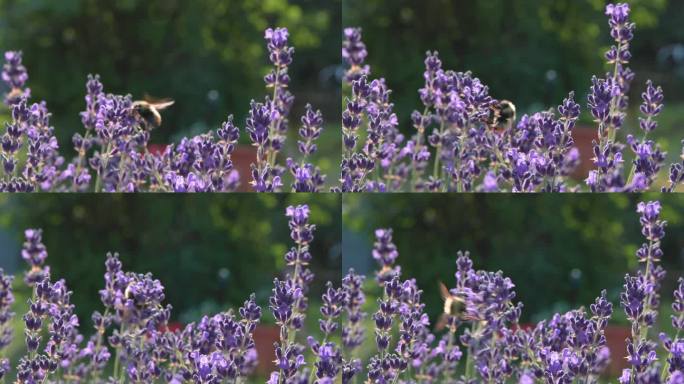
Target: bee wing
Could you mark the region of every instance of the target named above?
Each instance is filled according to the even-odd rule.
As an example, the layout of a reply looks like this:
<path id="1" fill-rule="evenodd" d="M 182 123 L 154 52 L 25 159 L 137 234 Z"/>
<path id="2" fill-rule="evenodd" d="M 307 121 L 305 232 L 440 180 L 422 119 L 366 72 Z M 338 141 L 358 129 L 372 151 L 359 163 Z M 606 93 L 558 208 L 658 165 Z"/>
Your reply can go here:
<path id="1" fill-rule="evenodd" d="M 451 297 L 451 294 L 445 284 L 441 282 L 439 282 L 439 286 L 440 294 L 443 300 L 446 300 Z"/>
<path id="2" fill-rule="evenodd" d="M 166 100 L 168 101 L 164 101 L 150 104 L 156 109 L 159 110 L 163 110 L 175 104 L 175 101 L 170 99 Z"/>
<path id="3" fill-rule="evenodd" d="M 435 331 L 440 331 L 446 328 L 447 324 L 447 316 L 446 314 L 442 314 L 439 318 L 435 325 Z"/>
<path id="4" fill-rule="evenodd" d="M 154 117 L 154 121 L 156 126 L 158 127 L 161 125 L 162 119 L 160 114 L 157 109 L 159 108 L 155 107 L 152 107 L 154 108 L 150 108 L 150 110 Z"/>
<path id="5" fill-rule="evenodd" d="M 162 110 L 167 108 L 173 105 L 175 102 L 173 99 L 167 98 L 160 99 L 149 96 L 151 95 L 145 94 L 144 96 L 144 100 L 152 106 L 158 110 Z"/>

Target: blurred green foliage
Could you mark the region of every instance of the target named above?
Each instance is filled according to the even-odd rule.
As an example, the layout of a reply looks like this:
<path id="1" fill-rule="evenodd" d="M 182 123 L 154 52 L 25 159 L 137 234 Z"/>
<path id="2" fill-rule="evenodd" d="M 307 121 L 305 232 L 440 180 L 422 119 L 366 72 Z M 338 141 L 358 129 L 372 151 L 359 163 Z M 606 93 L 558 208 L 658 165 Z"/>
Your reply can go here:
<path id="1" fill-rule="evenodd" d="M 390 227 L 394 229 L 394 239 L 400 254 L 398 261 L 404 278 L 416 278 L 423 291 L 428 312 L 434 320 L 442 309 L 437 280 L 453 286 L 457 250 L 470 250 L 476 268 L 493 271 L 501 270 L 516 284 L 519 301 L 524 302 L 523 321 L 540 320 L 555 312 L 588 305 L 606 288 L 610 299 L 617 304 L 625 273 L 633 272 L 637 265 L 634 253 L 644 240 L 641 234 L 636 206 L 639 201 L 659 199 L 664 205 L 662 217 L 668 221 L 667 234 L 662 244 L 664 255 L 663 262 L 668 274 L 663 291 L 664 301 L 670 301 L 675 282 L 684 270 L 684 239 L 680 235 L 684 230 L 684 198 L 677 195 L 579 195 L 372 195 L 343 197 L 343 223 L 346 231 L 365 240 L 363 245 L 349 245 L 346 235 L 343 240 L 344 268 L 350 265 L 368 265 L 375 228 Z"/>
<path id="2" fill-rule="evenodd" d="M 64 278 L 71 289 L 79 317 L 87 324 L 93 310 L 101 310 L 98 292 L 103 287 L 104 261 L 107 252 L 119 252 L 125 270 L 141 273 L 150 272 L 165 285 L 167 302 L 173 305 L 174 320 L 189 321 L 216 309 L 237 308 L 252 292 L 256 293 L 258 302 L 266 309 L 274 276 L 279 276 L 284 268 L 283 255 L 292 245 L 284 209 L 289 205 L 307 203 L 311 209 L 311 222 L 317 224 L 316 237 L 311 249 L 313 256 L 312 269 L 317 276 L 311 294 L 313 298 L 320 297 L 325 281 L 339 282 L 341 229 L 340 196 L 331 194 L 313 195 L 214 195 L 176 196 L 128 195 L 100 196 L 91 194 L 75 196 L 58 195 L 14 196 L 0 197 L 0 225 L 11 233 L 19 246 L 23 240 L 23 229 L 28 228 L 43 228 L 43 241 L 49 253 L 48 261 L 53 278 Z M 16 275 L 19 280 L 25 266 L 22 261 Z M 0 257 L 7 264 L 7 254 Z M 10 257 L 21 258 L 18 252 Z"/>
<path id="3" fill-rule="evenodd" d="M 78 114 L 84 108 L 85 82 L 87 73 L 100 73 L 106 91 L 142 97 L 146 93 L 156 97 L 172 97 L 178 102 L 165 115 L 164 127 L 153 134 L 152 141 L 161 143 L 217 128 L 230 112 L 242 127 L 250 99 L 262 99 L 265 93 L 262 77 L 269 71 L 263 32 L 269 26 L 287 26 L 291 33 L 291 44 L 296 47 L 295 61 L 291 69 L 292 90 L 298 98 L 292 115 L 296 117 L 308 101 L 323 110 L 328 121 L 339 115 L 338 86 L 334 76 L 325 76 L 326 68 L 339 65 L 340 45 L 339 37 L 340 5 L 338 0 L 61 0 L 0 0 L 0 49 L 23 50 L 34 100 L 46 100 L 52 114 L 57 136 L 65 152 L 71 154 L 70 136 L 83 130 Z"/>
<path id="4" fill-rule="evenodd" d="M 425 50 L 438 50 L 446 69 L 461 71 L 471 70 L 489 86 L 491 94 L 496 98 L 513 100 L 524 114 L 556 106 L 572 90 L 576 91 L 578 100 L 584 105 L 592 74 L 600 75 L 606 71 L 603 54 L 611 42 L 607 21 L 603 11 L 607 0 L 532 0 L 520 1 L 498 0 L 479 1 L 473 0 L 343 0 L 343 26 L 362 26 L 369 53 L 368 61 L 374 76 L 387 78 L 399 116 L 408 125 L 410 112 L 420 106 L 417 89 L 423 85 Z M 684 63 L 674 68 L 667 60 L 659 61 L 658 56 L 662 48 L 683 43 L 684 2 L 677 0 L 630 0 L 637 29 L 632 48 L 633 58 L 632 66 L 637 75 L 632 92 L 632 101 L 636 103 L 648 77 L 663 85 L 667 101 L 684 99 Z"/>

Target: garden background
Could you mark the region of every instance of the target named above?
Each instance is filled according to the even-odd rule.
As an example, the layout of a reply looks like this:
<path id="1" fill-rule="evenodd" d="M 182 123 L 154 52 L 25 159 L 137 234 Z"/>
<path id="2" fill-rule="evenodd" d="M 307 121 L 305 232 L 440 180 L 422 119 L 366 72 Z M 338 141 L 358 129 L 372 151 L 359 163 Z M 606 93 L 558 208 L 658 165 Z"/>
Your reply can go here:
<path id="1" fill-rule="evenodd" d="M 614 376 L 624 364 L 624 340 L 629 334 L 629 324 L 618 301 L 626 273 L 634 273 L 638 265 L 635 252 L 644 242 L 636 208 L 639 201 L 659 200 L 663 206 L 661 217 L 668 222 L 662 245 L 663 255 L 662 264 L 667 273 L 661 292 L 662 301 L 654 338 L 660 330 L 673 335 L 670 319 L 672 296 L 678 278 L 684 275 L 684 197 L 678 194 L 601 194 L 529 195 L 443 194 L 434 196 L 426 194 L 367 194 L 343 196 L 343 271 L 352 268 L 368 277 L 369 307 L 374 308 L 378 291 L 372 279 L 378 266 L 371 256 L 375 228 L 394 228 L 393 236 L 399 255 L 396 264 L 401 266 L 402 279 L 415 278 L 419 288 L 424 291 L 422 298 L 433 325 L 444 310 L 438 287 L 439 280 L 452 288 L 455 282 L 457 251 L 469 251 L 476 270 L 501 271 L 516 285 L 516 300 L 524 304 L 520 324 L 529 325 L 567 311 L 583 307 L 587 310 L 604 288 L 614 308 L 608 339 L 612 354 L 610 371 Z M 368 353 L 375 347 L 370 343 L 365 346 Z"/>
<path id="2" fill-rule="evenodd" d="M 314 160 L 333 183 L 338 176 L 341 143 L 338 124 L 340 113 L 341 41 L 340 37 L 341 7 L 339 0 L 89 0 L 0 0 L 0 50 L 22 50 L 29 77 L 27 85 L 32 91 L 32 101 L 45 100 L 52 115 L 51 121 L 63 155 L 69 160 L 75 153 L 71 141 L 73 134 L 85 132 L 78 113 L 84 110 L 85 82 L 88 74 L 100 74 L 107 93 L 132 94 L 135 99 L 142 99 L 146 93 L 157 98 L 171 97 L 177 104 L 163 112 L 163 126 L 153 132 L 150 143 L 160 145 L 178 142 L 182 138 L 217 129 L 229 114 L 233 114 L 246 150 L 251 148 L 244 126 L 251 99 L 262 100 L 267 92 L 262 78 L 270 70 L 263 30 L 269 27 L 288 27 L 291 45 L 295 47 L 294 61 L 290 69 L 290 89 L 296 97 L 291 116 L 290 137 L 284 150 L 284 158 L 296 154 L 296 126 L 307 102 L 321 110 L 327 124 L 318 143 L 320 149 Z M 244 186 L 249 180 L 249 161 L 235 160 Z M 0 125 L 9 118 L 7 109 L 0 105 Z M 0 83 L 0 94 L 6 93 L 5 85 Z"/>
<path id="3" fill-rule="evenodd" d="M 180 326 L 209 315 L 240 307 L 253 291 L 256 295 L 256 301 L 262 308 L 262 324 L 273 325 L 274 319 L 268 307 L 274 277 L 282 277 L 285 268 L 284 255 L 293 245 L 284 211 L 288 205 L 308 204 L 311 211 L 310 222 L 316 225 L 315 239 L 311 246 L 312 261 L 311 268 L 315 275 L 311 290 L 307 332 L 317 335 L 320 303 L 325 281 L 331 281 L 339 287 L 341 262 L 341 229 L 340 196 L 332 194 L 310 195 L 305 194 L 273 195 L 198 195 L 43 195 L 37 199 L 29 195 L 0 196 L 0 268 L 15 276 L 15 339 L 8 353 L 14 363 L 25 350 L 22 328 L 30 291 L 23 282 L 23 272 L 27 266 L 20 257 L 25 228 L 41 228 L 53 279 L 65 278 L 68 288 L 73 291 L 72 302 L 81 323 L 80 331 L 88 336 L 92 331 L 90 316 L 94 310 L 103 311 L 98 291 L 104 287 L 104 261 L 107 252 L 119 252 L 124 270 L 139 273 L 149 272 L 165 286 L 166 302 L 173 306 L 171 322 Z M 262 332 L 276 339 L 258 340 L 258 348 L 264 347 L 265 362 L 272 360 L 273 343 L 278 337 L 277 329 L 264 327 Z"/>
<path id="4" fill-rule="evenodd" d="M 575 133 L 575 140 L 582 154 L 582 161 L 576 178 L 584 179 L 591 165 L 591 139 L 595 137 L 597 128 L 586 108 L 592 75 L 602 76 L 609 69 L 605 62 L 604 53 L 612 43 L 604 10 L 607 0 L 532 0 L 520 1 L 498 0 L 479 1 L 473 0 L 343 0 L 342 25 L 361 27 L 368 52 L 366 63 L 370 65 L 372 78 L 383 77 L 393 92 L 391 98 L 400 121 L 400 129 L 407 134 L 414 134 L 409 115 L 414 110 L 423 110 L 417 90 L 425 84 L 423 79 L 425 52 L 437 50 L 445 68 L 461 72 L 470 71 L 488 85 L 493 98 L 512 100 L 517 107 L 518 117 L 556 107 L 570 91 L 575 91 L 577 101 L 582 107 L 582 114 Z M 659 143 L 668 154 L 666 164 L 677 161 L 681 152 L 684 123 L 684 28 L 684 2 L 677 0 L 627 0 L 633 10 L 631 18 L 636 24 L 635 37 L 631 44 L 632 58 L 630 66 L 636 74 L 630 93 L 630 108 L 625 126 L 620 135 L 621 142 L 628 133 L 639 132 L 638 123 L 640 97 L 648 78 L 664 88 L 665 107 L 658 119 L 660 127 L 649 137 Z M 626 164 L 631 161 L 631 152 L 626 150 Z"/>

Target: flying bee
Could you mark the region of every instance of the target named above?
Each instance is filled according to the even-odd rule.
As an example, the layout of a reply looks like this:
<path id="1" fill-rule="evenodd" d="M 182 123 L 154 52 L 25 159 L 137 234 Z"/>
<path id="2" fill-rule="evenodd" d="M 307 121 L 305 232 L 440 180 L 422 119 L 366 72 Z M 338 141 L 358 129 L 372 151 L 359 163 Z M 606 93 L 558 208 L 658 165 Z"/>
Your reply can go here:
<path id="1" fill-rule="evenodd" d="M 13 88 L 5 95 L 5 100 L 8 105 L 12 105 L 19 102 L 22 98 L 24 98 L 28 99 L 30 96 L 30 90 L 23 90 L 19 88 Z"/>
<path id="2" fill-rule="evenodd" d="M 24 93 L 24 92 L 22 89 L 18 88 L 14 88 L 6 95 L 7 99 L 16 99 L 21 97 Z"/>
<path id="3" fill-rule="evenodd" d="M 435 330 L 440 331 L 444 329 L 449 325 L 449 317 L 464 318 L 465 302 L 463 298 L 452 295 L 448 288 L 441 281 L 439 284 L 440 294 L 444 302 L 443 308 L 443 312 L 435 326 Z"/>
<path id="4" fill-rule="evenodd" d="M 175 101 L 171 99 L 167 99 L 155 100 L 146 96 L 144 100 L 133 102 L 133 112 L 136 119 L 145 130 L 151 130 L 160 126 L 162 122 L 162 118 L 159 111 L 163 110 L 173 105 Z"/>
<path id="5" fill-rule="evenodd" d="M 505 100 L 501 100 L 490 107 L 491 112 L 490 115 L 489 125 L 495 132 L 499 133 L 511 128 L 516 119 L 516 107 L 511 101 Z"/>

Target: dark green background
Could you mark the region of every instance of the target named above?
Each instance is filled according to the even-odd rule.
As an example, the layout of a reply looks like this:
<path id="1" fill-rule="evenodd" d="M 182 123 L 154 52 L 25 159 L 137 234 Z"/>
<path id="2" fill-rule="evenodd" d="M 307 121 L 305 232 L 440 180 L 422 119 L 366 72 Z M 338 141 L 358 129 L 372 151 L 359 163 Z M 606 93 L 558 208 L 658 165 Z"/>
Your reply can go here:
<path id="1" fill-rule="evenodd" d="M 243 126 L 250 99 L 263 99 L 265 92 L 262 78 L 270 69 L 263 34 L 268 26 L 288 27 L 291 33 L 291 44 L 297 48 L 291 71 L 291 89 L 297 97 L 292 121 L 297 123 L 306 101 L 323 110 L 327 122 L 337 121 L 339 114 L 339 86 L 334 74 L 340 62 L 340 0 L 4 0 L 0 0 L 0 50 L 23 50 L 30 77 L 28 85 L 33 91 L 34 100 L 46 100 L 52 113 L 57 136 L 66 154 L 72 154 L 70 139 L 73 133 L 83 131 L 78 114 L 84 107 L 85 81 L 88 73 L 100 73 L 106 91 L 140 97 L 147 93 L 153 96 L 174 98 L 177 102 L 165 115 L 164 127 L 152 135 L 152 142 L 165 143 L 216 128 L 231 112 L 239 125 Z M 218 92 L 217 101 L 209 100 L 208 95 L 211 90 Z"/>
<path id="2" fill-rule="evenodd" d="M 19 254 L 24 228 L 43 228 L 43 241 L 49 253 L 47 261 L 54 279 L 63 278 L 74 293 L 73 298 L 79 318 L 87 325 L 93 310 L 101 310 L 98 292 L 104 285 L 104 262 L 107 251 L 119 252 L 125 270 L 140 273 L 150 272 L 165 285 L 167 302 L 173 305 L 173 320 L 187 322 L 229 307 L 237 308 L 254 291 L 257 295 L 257 300 L 267 313 L 267 304 L 274 277 L 281 275 L 284 265 L 283 256 L 292 245 L 284 209 L 289 205 L 307 203 L 311 209 L 311 222 L 318 225 L 311 251 L 313 256 L 312 268 L 316 278 L 310 300 L 318 301 L 325 281 L 339 282 L 341 230 L 340 196 L 331 194 L 319 195 L 174 195 L 170 196 L 130 195 L 101 196 L 89 194 L 81 195 L 0 196 L 0 224 L 10 235 L 14 247 L 4 247 L 0 267 L 17 266 L 13 272 L 20 280 L 26 266 Z M 221 268 L 230 272 L 227 279 L 219 278 Z M 272 317 L 266 314 L 263 319 L 268 322 Z M 14 248 L 13 255 L 5 254 Z"/>
<path id="3" fill-rule="evenodd" d="M 662 217 L 669 222 L 662 245 L 664 253 L 663 263 L 668 273 L 662 292 L 664 308 L 670 303 L 677 278 L 684 273 L 684 197 L 677 195 L 592 195 L 588 194 L 566 195 L 366 195 L 362 196 L 344 195 L 343 267 L 367 268 L 366 275 L 371 276 L 376 267 L 370 252 L 374 240 L 373 229 L 391 227 L 400 255 L 397 263 L 402 266 L 403 278 L 416 278 L 424 296 L 428 311 L 433 321 L 442 309 L 437 280 L 453 286 L 457 250 L 469 250 L 476 268 L 493 271 L 501 270 L 516 283 L 518 299 L 524 303 L 523 322 L 538 321 L 557 312 L 590 305 L 604 288 L 616 306 L 614 319 L 619 322 L 624 316 L 617 303 L 625 274 L 634 272 L 638 264 L 633 252 L 643 243 L 636 206 L 639 201 L 659 199 L 663 205 Z M 577 280 L 571 277 L 573 269 L 582 276 Z M 666 308 L 662 314 L 663 322 L 669 322 Z"/>
<path id="4" fill-rule="evenodd" d="M 417 92 L 423 81 L 425 50 L 438 50 L 445 68 L 460 71 L 470 70 L 490 86 L 490 92 L 495 98 L 512 100 L 523 113 L 535 112 L 558 105 L 570 90 L 575 90 L 579 101 L 584 108 L 592 74 L 601 76 L 607 69 L 602 55 L 611 43 L 607 20 L 604 14 L 605 0 L 529 0 L 521 1 L 499 0 L 343 0 L 343 26 L 362 26 L 369 53 L 367 61 L 371 66 L 372 76 L 386 78 L 404 128 L 408 132 L 410 112 L 415 109 L 422 110 Z M 677 0 L 629 0 L 633 10 L 632 18 L 637 24 L 636 35 L 632 45 L 633 61 L 631 65 L 637 74 L 631 96 L 635 106 L 647 78 L 663 85 L 668 106 L 678 105 L 684 100 L 684 61 L 674 65 L 672 61 L 657 58 L 661 51 L 684 43 L 684 2 Z M 675 123 L 684 124 L 684 113 L 679 105 Z M 556 75 L 553 81 L 546 77 L 552 70 Z"/>

